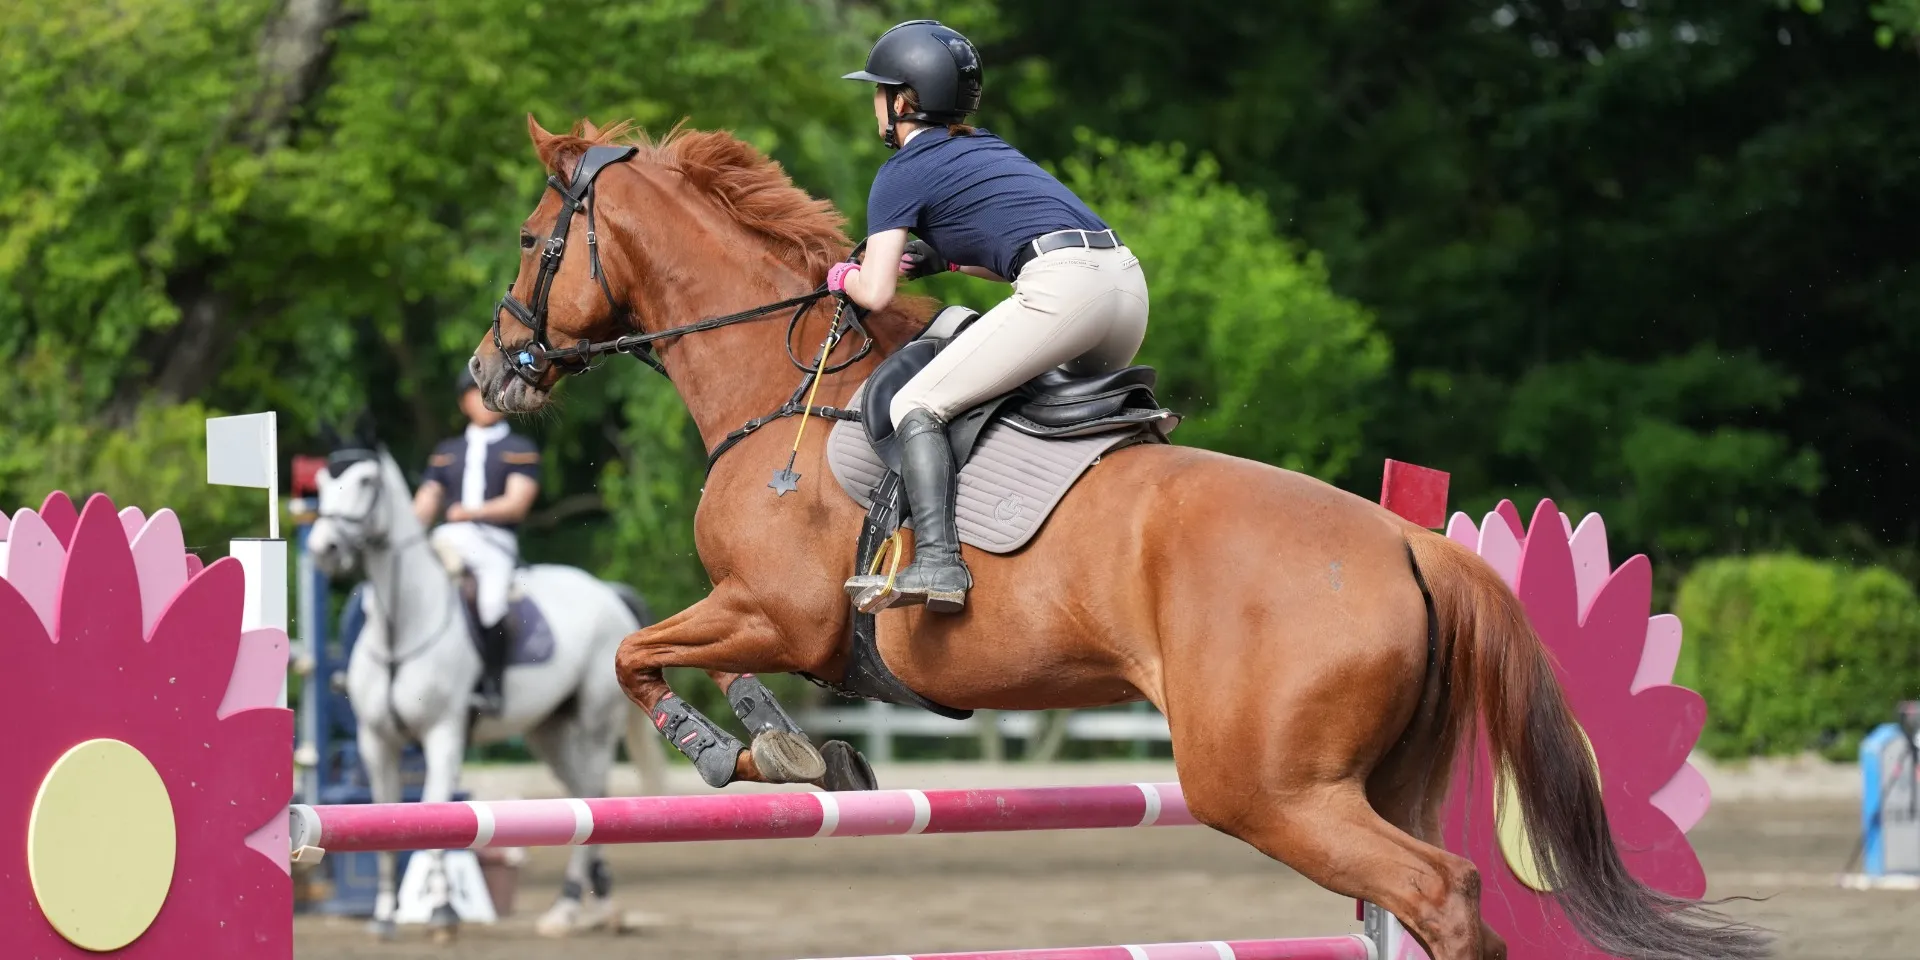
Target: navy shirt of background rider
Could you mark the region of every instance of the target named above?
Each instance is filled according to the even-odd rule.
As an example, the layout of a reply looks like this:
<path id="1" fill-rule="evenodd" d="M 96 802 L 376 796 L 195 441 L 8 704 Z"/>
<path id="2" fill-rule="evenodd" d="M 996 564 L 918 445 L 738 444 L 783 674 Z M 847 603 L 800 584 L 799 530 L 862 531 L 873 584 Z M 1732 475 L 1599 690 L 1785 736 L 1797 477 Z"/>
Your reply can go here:
<path id="1" fill-rule="evenodd" d="M 485 443 L 480 473 L 482 487 L 481 500 L 492 500 L 505 494 L 508 476 L 518 474 L 538 481 L 540 473 L 540 452 L 533 439 L 510 431 L 504 422 L 493 428 L 500 431 L 500 439 Z M 438 482 L 449 494 L 444 501 L 439 519 L 444 519 L 446 506 L 461 502 L 466 481 L 469 441 L 464 434 L 443 441 L 436 446 L 428 460 L 422 480 Z M 509 530 L 517 529 L 517 524 L 486 520 L 476 520 L 481 523 Z"/>

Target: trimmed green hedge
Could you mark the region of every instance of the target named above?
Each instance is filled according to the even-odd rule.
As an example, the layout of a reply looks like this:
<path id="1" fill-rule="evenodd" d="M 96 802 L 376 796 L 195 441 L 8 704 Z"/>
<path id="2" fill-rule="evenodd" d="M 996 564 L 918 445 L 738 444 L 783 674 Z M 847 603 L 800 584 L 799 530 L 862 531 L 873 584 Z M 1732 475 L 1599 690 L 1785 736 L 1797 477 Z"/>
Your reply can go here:
<path id="1" fill-rule="evenodd" d="M 1676 607 L 1686 633 L 1676 682 L 1700 691 L 1709 705 L 1709 720 L 1700 745 L 1710 755 L 1721 758 L 1818 750 L 1835 759 L 1853 758 L 1861 735 L 1892 717 L 1896 701 L 1920 697 L 1920 604 L 1911 585 L 1892 571 L 1880 567 L 1856 568 L 1790 554 L 1711 560 L 1696 567 L 1681 582 Z"/>

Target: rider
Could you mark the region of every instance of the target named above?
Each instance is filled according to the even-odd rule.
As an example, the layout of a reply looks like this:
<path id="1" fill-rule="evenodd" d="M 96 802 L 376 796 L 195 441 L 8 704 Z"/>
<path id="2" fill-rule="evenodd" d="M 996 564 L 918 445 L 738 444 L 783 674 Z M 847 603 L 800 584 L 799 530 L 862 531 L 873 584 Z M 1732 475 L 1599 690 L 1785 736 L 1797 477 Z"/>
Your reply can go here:
<path id="1" fill-rule="evenodd" d="M 477 616 L 480 620 L 483 673 L 475 707 L 482 713 L 498 714 L 503 706 L 502 678 L 508 653 L 505 624 L 511 581 L 520 562 L 515 527 L 524 519 L 538 495 L 539 450 L 531 439 L 512 432 L 503 415 L 488 408 L 470 371 L 464 367 L 456 383 L 460 406 L 470 422 L 462 435 L 442 441 L 434 450 L 414 501 L 414 512 L 424 526 L 432 527 L 445 505 L 444 523 L 431 531 L 435 547 L 458 556 L 475 578 Z M 446 504 L 448 491 L 455 491 L 452 504 Z"/>
<path id="2" fill-rule="evenodd" d="M 898 23 L 877 40 L 863 70 L 844 77 L 875 84 L 874 111 L 881 137 L 896 153 L 881 166 L 870 192 L 865 262 L 900 266 L 864 272 L 853 262 L 834 265 L 827 286 L 872 311 L 888 305 L 899 281 L 951 269 L 1014 286 L 1012 294 L 961 332 L 897 392 L 887 412 L 900 436 L 903 486 L 916 523 L 914 562 L 897 579 L 894 606 L 924 602 L 934 612 L 962 610 L 972 580 L 958 550 L 956 469 L 945 433 L 946 421 L 1057 366 L 1081 377 L 1129 366 L 1145 336 L 1149 293 L 1138 261 L 1101 218 L 1054 177 L 1000 138 L 963 122 L 981 103 L 982 70 L 977 50 L 963 35 L 931 19 Z M 858 576 L 846 586 L 856 596 L 873 584 Z"/>

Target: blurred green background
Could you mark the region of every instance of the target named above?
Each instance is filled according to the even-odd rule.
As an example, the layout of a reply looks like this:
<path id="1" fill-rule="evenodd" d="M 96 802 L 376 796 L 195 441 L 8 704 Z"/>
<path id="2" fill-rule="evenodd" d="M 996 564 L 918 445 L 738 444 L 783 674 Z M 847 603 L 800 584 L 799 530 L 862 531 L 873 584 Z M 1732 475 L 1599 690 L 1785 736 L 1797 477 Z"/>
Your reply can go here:
<path id="1" fill-rule="evenodd" d="M 34 505 L 52 487 L 178 510 L 202 553 L 260 527 L 254 496 L 202 483 L 201 420 L 210 414 L 278 410 L 283 453 L 319 453 L 319 426 L 366 410 L 409 470 L 460 423 L 448 389 L 517 263 L 516 229 L 544 186 L 524 129 L 529 111 L 550 129 L 630 118 L 659 134 L 677 121 L 735 130 L 860 223 L 867 184 L 886 152 L 872 133 L 869 90 L 837 79 L 893 21 L 935 15 L 979 42 L 989 71 L 983 123 L 1053 168 L 1118 228 L 1144 259 L 1155 300 L 1144 360 L 1163 368 L 1163 398 L 1191 416 L 1179 439 L 1307 472 L 1373 497 L 1385 456 L 1451 471 L 1453 506 L 1478 514 L 1504 496 L 1605 514 L 1617 554 L 1649 552 L 1667 604 L 1690 569 L 1718 571 L 1695 594 L 1703 657 L 1833 642 L 1833 657 L 1908 650 L 1886 686 L 1854 712 L 1805 710 L 1794 732 L 1709 737 L 1728 751 L 1829 745 L 1893 695 L 1920 696 L 1912 602 L 1920 497 L 1909 470 L 1920 445 L 1920 112 L 1920 0 L 1591 0 L 1547 2 L 964 0 L 936 3 L 769 0 L 207 0 L 56 4 L 0 3 L 0 346 L 11 359 L 0 379 L 0 505 Z M 638 586 L 664 617 L 706 591 L 690 532 L 703 455 L 671 386 L 634 364 L 569 384 L 557 411 L 521 424 L 546 450 L 543 498 L 523 537 L 530 558 L 579 564 Z M 1867 593 L 1903 612 L 1878 618 L 1814 613 L 1826 601 L 1741 607 L 1739 595 L 1785 590 Z M 932 291 L 985 308 L 1006 288 L 951 277 Z M 1711 559 L 1763 552 L 1804 558 L 1738 578 Z M 1753 671 L 1701 663 L 1695 675 L 1712 700 Z M 1781 617 L 1779 630 L 1708 626 L 1747 615 Z"/>

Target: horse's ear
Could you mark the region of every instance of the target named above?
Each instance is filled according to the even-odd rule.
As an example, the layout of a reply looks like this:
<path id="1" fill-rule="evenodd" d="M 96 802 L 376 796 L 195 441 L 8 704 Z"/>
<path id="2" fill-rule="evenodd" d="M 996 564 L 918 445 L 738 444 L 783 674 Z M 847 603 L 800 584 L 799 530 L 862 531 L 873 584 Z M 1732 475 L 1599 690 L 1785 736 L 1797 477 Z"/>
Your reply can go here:
<path id="1" fill-rule="evenodd" d="M 582 118 L 576 126 L 575 135 L 585 139 L 591 140 L 599 138 L 600 130 L 590 119 Z"/>
<path id="2" fill-rule="evenodd" d="M 571 137 L 550 133 L 540 126 L 530 112 L 528 116 L 529 131 L 542 165 L 550 171 L 564 177 L 577 161 L 583 148 L 579 146 L 580 142 L 577 136 Z"/>
<path id="3" fill-rule="evenodd" d="M 547 143 L 553 139 L 554 135 L 545 130 L 539 123 L 533 113 L 529 112 L 527 116 L 527 120 L 529 135 L 536 149 L 544 153 Z"/>

